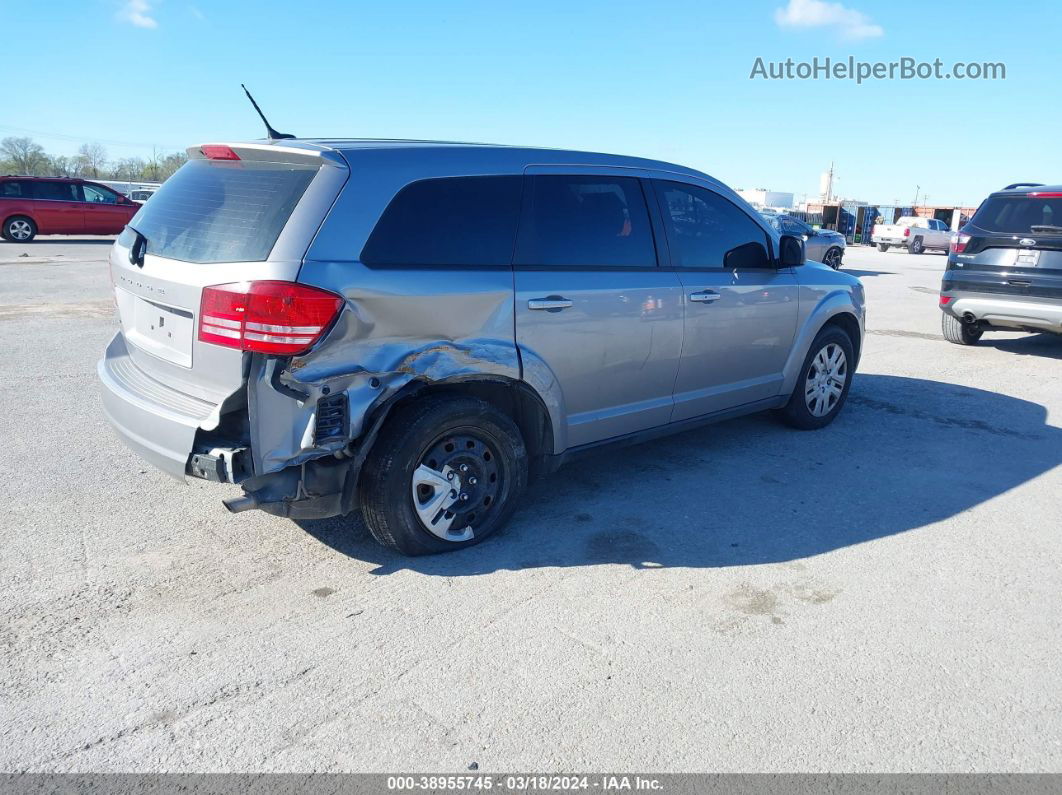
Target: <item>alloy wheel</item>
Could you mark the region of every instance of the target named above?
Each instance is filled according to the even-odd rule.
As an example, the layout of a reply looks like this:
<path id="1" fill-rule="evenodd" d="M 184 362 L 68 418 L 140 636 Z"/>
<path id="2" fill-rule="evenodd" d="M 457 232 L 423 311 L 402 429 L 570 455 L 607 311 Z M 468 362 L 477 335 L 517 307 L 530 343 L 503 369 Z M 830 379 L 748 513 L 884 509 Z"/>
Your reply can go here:
<path id="1" fill-rule="evenodd" d="M 10 222 L 8 226 L 8 232 L 10 237 L 16 241 L 23 241 L 29 239 L 32 235 L 32 228 L 29 222 L 21 219 L 17 219 Z"/>
<path id="2" fill-rule="evenodd" d="M 813 359 L 807 374 L 804 393 L 805 403 L 810 413 L 816 417 L 823 417 L 830 413 L 838 403 L 843 392 L 847 376 L 847 359 L 843 349 L 837 343 L 829 343 L 818 352 Z"/>

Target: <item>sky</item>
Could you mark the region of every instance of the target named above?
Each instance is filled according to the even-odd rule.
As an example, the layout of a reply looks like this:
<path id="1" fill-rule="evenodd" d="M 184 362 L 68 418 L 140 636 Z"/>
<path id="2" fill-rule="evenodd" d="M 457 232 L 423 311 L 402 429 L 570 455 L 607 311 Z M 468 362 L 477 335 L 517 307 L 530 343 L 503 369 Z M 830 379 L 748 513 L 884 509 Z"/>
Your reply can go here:
<path id="1" fill-rule="evenodd" d="M 989 192 L 1015 181 L 1062 182 L 1061 7 L 1056 0 L 984 1 L 744 0 L 740 2 L 545 0 L 524 3 L 476 0 L 363 2 L 359 0 L 0 0 L 6 84 L 0 111 L 0 136 L 29 135 L 54 154 L 73 154 L 81 142 L 101 142 L 112 158 L 150 155 L 153 146 L 169 152 L 202 142 L 262 138 L 262 126 L 238 86 L 245 81 L 277 130 L 304 136 L 418 138 L 479 141 L 612 152 L 661 159 L 700 169 L 736 188 L 763 188 L 816 197 L 822 172 L 834 163 L 836 194 L 880 204 L 920 202 L 975 205 Z M 889 62 L 905 56 L 928 62 L 1004 62 L 1006 80 L 779 80 L 749 79 L 756 62 L 809 61 L 813 58 Z"/>

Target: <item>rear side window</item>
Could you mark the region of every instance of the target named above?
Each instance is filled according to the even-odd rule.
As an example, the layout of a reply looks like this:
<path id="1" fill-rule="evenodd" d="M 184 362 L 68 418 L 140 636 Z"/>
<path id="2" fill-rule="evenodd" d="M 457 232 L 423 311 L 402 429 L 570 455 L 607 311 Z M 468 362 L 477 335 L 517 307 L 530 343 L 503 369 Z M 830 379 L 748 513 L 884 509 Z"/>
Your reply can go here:
<path id="1" fill-rule="evenodd" d="M 1062 235 L 1062 197 L 1049 197 L 1016 196 L 1012 197 L 991 197 L 984 202 L 972 219 L 972 224 L 987 231 L 1023 235 L 1047 234 L 1052 235 Z"/>
<path id="2" fill-rule="evenodd" d="M 735 204 L 709 190 L 688 184 L 661 181 L 656 183 L 671 246 L 671 258 L 674 265 L 680 267 L 723 268 L 728 254 L 739 250 L 746 252 L 735 261 L 747 266 L 766 264 L 768 253 L 766 232 Z"/>
<path id="3" fill-rule="evenodd" d="M 529 213 L 520 229 L 515 264 L 560 267 L 654 267 L 657 263 L 654 242 L 642 188 L 635 177 L 540 175 L 531 178 Z"/>
<path id="4" fill-rule="evenodd" d="M 361 254 L 361 261 L 368 266 L 510 266 L 520 209 L 522 176 L 483 176 L 430 179 L 408 184 L 392 200 L 373 230 Z"/>
<path id="5" fill-rule="evenodd" d="M 147 253 L 167 258 L 199 263 L 265 261 L 295 207 L 318 170 L 316 166 L 240 161 L 192 160 L 180 168 L 135 215 L 129 226 L 147 239 Z"/>
<path id="6" fill-rule="evenodd" d="M 34 198 L 40 200 L 75 201 L 80 201 L 77 191 L 77 187 L 76 183 L 43 181 L 39 181 L 34 184 Z"/>
<path id="7" fill-rule="evenodd" d="M 0 182 L 0 198 L 20 198 L 29 196 L 29 191 L 25 182 L 13 180 L 9 180 Z"/>

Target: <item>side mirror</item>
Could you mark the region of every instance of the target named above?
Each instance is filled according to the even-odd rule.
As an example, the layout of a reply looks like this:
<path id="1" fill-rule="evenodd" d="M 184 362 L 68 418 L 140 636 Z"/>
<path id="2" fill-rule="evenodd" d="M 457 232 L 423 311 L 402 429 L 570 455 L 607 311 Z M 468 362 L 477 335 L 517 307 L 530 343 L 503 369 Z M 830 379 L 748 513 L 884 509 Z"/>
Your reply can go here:
<path id="1" fill-rule="evenodd" d="M 724 256 L 724 269 L 729 270 L 758 269 L 770 268 L 771 264 L 767 251 L 763 244 L 756 242 L 749 242 L 728 251 Z"/>
<path id="2" fill-rule="evenodd" d="M 805 243 L 801 238 L 791 235 L 781 235 L 779 245 L 779 253 L 778 264 L 780 268 L 800 266 L 806 264 L 806 254 Z"/>

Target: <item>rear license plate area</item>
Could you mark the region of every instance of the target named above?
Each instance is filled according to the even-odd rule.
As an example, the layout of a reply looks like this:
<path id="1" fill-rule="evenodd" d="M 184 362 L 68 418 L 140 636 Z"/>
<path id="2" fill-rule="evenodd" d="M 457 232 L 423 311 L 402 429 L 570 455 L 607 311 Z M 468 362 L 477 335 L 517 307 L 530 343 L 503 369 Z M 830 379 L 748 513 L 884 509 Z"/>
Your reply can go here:
<path id="1" fill-rule="evenodd" d="M 1035 267 L 1039 265 L 1040 250 L 1018 250 L 1016 255 L 1015 262 L 1015 266 L 1031 267 Z"/>
<path id="2" fill-rule="evenodd" d="M 133 327 L 126 332 L 127 339 L 146 352 L 184 367 L 191 367 L 194 332 L 193 314 L 189 311 L 171 307 L 134 296 Z"/>

